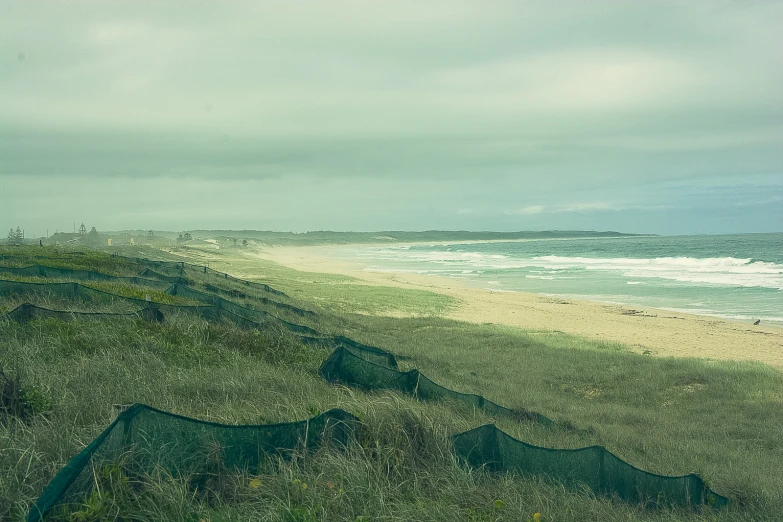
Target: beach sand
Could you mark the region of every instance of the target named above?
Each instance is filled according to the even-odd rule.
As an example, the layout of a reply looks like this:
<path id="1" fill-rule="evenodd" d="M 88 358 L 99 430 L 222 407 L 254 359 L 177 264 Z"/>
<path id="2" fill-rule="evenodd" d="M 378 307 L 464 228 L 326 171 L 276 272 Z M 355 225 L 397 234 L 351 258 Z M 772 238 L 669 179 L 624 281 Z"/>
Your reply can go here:
<path id="1" fill-rule="evenodd" d="M 473 323 L 491 323 L 532 330 L 555 330 L 592 339 L 624 343 L 639 354 L 648 351 L 657 356 L 695 357 L 712 359 L 762 362 L 783 370 L 783 328 L 723 320 L 716 318 L 642 307 L 614 305 L 581 300 L 556 298 L 523 292 L 496 292 L 470 287 L 464 282 L 443 277 L 407 273 L 366 271 L 364 265 L 331 259 L 324 253 L 325 247 L 270 247 L 257 252 L 257 256 L 297 270 L 347 275 L 361 280 L 367 284 L 422 289 L 452 296 L 458 303 L 445 317 Z"/>

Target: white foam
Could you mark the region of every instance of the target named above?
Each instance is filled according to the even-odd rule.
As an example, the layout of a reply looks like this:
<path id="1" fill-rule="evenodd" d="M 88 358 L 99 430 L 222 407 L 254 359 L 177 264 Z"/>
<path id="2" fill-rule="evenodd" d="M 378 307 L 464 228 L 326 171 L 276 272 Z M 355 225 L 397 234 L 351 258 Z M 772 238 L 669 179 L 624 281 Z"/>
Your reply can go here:
<path id="1" fill-rule="evenodd" d="M 453 269 L 466 271 L 524 269 L 531 274 L 559 274 L 581 270 L 615 272 L 629 278 L 628 284 L 642 284 L 641 279 L 655 278 L 687 284 L 701 284 L 734 287 L 759 287 L 783 290 L 783 264 L 753 260 L 749 258 L 721 257 L 707 258 L 677 257 L 642 258 L 599 258 L 558 256 L 554 255 L 520 258 L 499 254 L 490 254 L 468 251 L 404 250 L 399 247 L 378 247 L 359 253 L 359 257 L 367 257 L 383 264 L 387 262 L 422 263 L 426 265 L 439 265 Z"/>
<path id="2" fill-rule="evenodd" d="M 725 286 L 759 287 L 783 289 L 783 265 L 774 263 L 729 257 L 719 258 L 705 258 L 675 257 L 645 259 L 629 258 L 594 258 L 551 256 L 540 256 L 532 259 L 550 268 L 616 271 L 630 278 L 659 278 L 688 283 L 702 283 Z"/>

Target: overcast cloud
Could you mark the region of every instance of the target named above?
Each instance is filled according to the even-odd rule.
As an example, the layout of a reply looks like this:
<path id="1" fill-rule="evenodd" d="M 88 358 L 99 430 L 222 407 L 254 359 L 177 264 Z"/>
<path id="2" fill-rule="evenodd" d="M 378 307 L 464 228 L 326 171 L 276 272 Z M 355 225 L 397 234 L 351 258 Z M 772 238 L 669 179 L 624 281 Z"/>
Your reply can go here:
<path id="1" fill-rule="evenodd" d="M 428 229 L 504 230 L 586 228 L 662 233 L 763 232 L 783 229 L 783 1 L 462 2 L 452 0 L 417 2 L 276 1 L 252 2 L 0 2 L 0 227 L 22 226 L 36 235 L 82 221 L 97 228 L 337 230 Z"/>

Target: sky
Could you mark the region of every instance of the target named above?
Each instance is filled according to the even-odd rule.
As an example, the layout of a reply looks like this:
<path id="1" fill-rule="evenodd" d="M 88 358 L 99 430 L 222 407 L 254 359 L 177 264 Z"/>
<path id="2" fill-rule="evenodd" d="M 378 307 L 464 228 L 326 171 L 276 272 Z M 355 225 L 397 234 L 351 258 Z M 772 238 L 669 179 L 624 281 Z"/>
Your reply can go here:
<path id="1" fill-rule="evenodd" d="M 181 230 L 195 229 L 322 230 L 536 230 L 571 229 L 673 234 L 783 232 L 783 2 L 775 1 L 459 1 L 161 1 L 0 1 L 0 227 L 23 227 L 29 238 L 73 228 L 73 222 L 102 230 L 136 229 Z"/>

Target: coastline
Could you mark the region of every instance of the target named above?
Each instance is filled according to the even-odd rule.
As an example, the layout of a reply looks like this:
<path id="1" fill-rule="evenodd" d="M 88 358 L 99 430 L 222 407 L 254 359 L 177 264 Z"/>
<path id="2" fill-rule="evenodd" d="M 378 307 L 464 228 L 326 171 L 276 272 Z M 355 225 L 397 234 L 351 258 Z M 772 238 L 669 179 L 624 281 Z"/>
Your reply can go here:
<path id="1" fill-rule="evenodd" d="M 762 362 L 783 371 L 783 328 L 763 325 L 755 326 L 742 322 L 652 308 L 610 304 L 576 299 L 554 297 L 524 292 L 496 292 L 472 287 L 464 282 L 446 277 L 389 271 L 366 271 L 361 263 L 336 260 L 328 257 L 323 250 L 340 248 L 332 246 L 265 247 L 255 252 L 255 256 L 301 271 L 340 274 L 356 278 L 365 284 L 427 290 L 453 297 L 458 304 L 443 317 L 474 323 L 490 323 L 529 330 L 557 331 L 592 339 L 625 344 L 638 353 L 650 352 L 655 356 L 694 357 L 707 359 Z"/>

